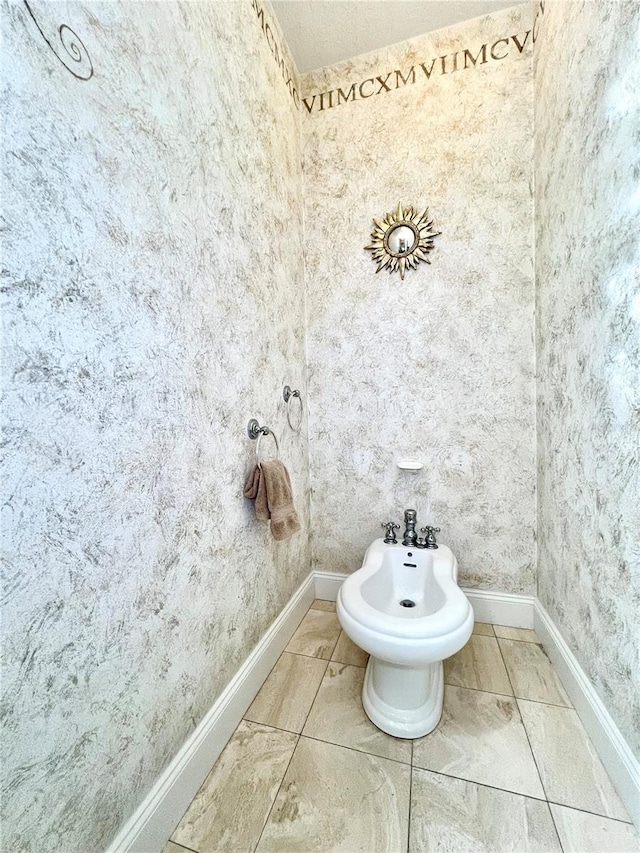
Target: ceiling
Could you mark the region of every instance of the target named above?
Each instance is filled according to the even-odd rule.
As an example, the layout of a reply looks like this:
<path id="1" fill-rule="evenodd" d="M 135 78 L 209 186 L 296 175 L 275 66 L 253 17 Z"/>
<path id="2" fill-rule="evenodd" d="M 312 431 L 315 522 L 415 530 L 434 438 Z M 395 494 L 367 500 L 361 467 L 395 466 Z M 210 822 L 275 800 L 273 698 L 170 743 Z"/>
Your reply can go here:
<path id="1" fill-rule="evenodd" d="M 302 73 L 323 67 L 453 24 L 518 4 L 521 0 L 273 0 L 272 4 L 298 69 Z"/>

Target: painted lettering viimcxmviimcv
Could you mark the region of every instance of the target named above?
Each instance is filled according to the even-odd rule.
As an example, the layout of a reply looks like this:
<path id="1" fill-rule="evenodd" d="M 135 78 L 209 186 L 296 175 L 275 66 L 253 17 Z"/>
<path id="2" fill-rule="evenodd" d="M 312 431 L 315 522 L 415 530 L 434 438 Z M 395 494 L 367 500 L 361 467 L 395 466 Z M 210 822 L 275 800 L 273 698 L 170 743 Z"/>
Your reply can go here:
<path id="1" fill-rule="evenodd" d="M 531 30 L 527 30 L 524 34 L 507 36 L 483 44 L 476 50 L 465 49 L 433 58 L 424 62 L 413 65 L 407 69 L 395 69 L 385 74 L 348 84 L 325 92 L 310 94 L 302 99 L 308 113 L 316 113 L 358 100 L 365 100 L 373 96 L 393 91 L 439 75 L 451 74 L 490 63 L 505 60 L 511 56 L 518 57 L 533 42 Z M 544 0 L 539 4 L 544 10 Z"/>
<path id="2" fill-rule="evenodd" d="M 290 95 L 294 102 L 296 109 L 300 109 L 300 100 L 293 76 L 283 56 L 284 52 L 275 36 L 269 21 L 265 19 L 264 9 L 259 6 L 257 0 L 252 0 L 252 7 L 255 12 L 270 51 L 275 60 Z"/>

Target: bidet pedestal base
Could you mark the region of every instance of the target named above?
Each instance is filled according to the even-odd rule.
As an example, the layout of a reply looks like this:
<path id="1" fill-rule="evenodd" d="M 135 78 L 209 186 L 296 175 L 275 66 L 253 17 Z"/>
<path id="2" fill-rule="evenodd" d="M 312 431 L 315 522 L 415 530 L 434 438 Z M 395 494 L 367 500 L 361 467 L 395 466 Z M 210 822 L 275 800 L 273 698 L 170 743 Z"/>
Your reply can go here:
<path id="1" fill-rule="evenodd" d="M 444 688 L 442 660 L 416 667 L 402 666 L 370 657 L 365 676 L 362 698 L 364 710 L 369 718 L 379 729 L 395 737 L 412 739 L 424 736 L 436 727 L 442 715 Z"/>

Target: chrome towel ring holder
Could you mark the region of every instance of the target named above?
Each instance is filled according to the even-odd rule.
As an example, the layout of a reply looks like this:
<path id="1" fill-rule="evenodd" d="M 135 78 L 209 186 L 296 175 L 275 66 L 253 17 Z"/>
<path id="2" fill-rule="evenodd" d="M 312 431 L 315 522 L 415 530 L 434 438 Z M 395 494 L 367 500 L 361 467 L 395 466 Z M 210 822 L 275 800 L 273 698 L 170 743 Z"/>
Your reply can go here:
<path id="1" fill-rule="evenodd" d="M 270 427 L 266 426 L 267 425 L 260 426 L 258 421 L 253 417 L 248 423 L 247 430 L 248 436 L 253 440 L 257 440 L 255 451 L 256 459 L 256 464 L 261 468 L 261 462 L 259 454 L 260 445 L 262 437 L 270 434 L 274 439 L 276 450 L 276 454 L 275 459 L 279 459 L 279 446 L 277 437 Z"/>
<path id="2" fill-rule="evenodd" d="M 290 386 L 286 385 L 283 390 L 283 397 L 287 405 L 287 420 L 291 429 L 295 432 L 299 432 L 300 431 L 303 418 L 303 405 L 301 395 L 299 390 L 292 390 Z M 293 398 L 297 398 L 299 402 L 299 415 L 296 423 L 294 420 L 292 423 L 291 402 Z"/>

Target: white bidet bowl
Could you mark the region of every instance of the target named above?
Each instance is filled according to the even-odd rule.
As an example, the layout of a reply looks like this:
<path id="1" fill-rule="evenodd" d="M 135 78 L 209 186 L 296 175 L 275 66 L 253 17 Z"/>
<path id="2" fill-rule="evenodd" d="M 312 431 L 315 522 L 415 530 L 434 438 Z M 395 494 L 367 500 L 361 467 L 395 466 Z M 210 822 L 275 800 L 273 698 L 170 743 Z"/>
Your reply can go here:
<path id="1" fill-rule="evenodd" d="M 371 721 L 382 730 L 396 737 L 411 738 L 421 737 L 435 728 L 441 716 L 443 703 L 443 660 L 459 651 L 468 641 L 473 631 L 474 615 L 470 603 L 457 584 L 457 560 L 447 545 L 439 545 L 437 549 L 418 549 L 396 544 L 387 544 L 379 538 L 367 550 L 362 567 L 346 579 L 338 593 L 337 614 L 345 633 L 359 646 L 370 654 L 363 691 L 363 706 Z"/>

